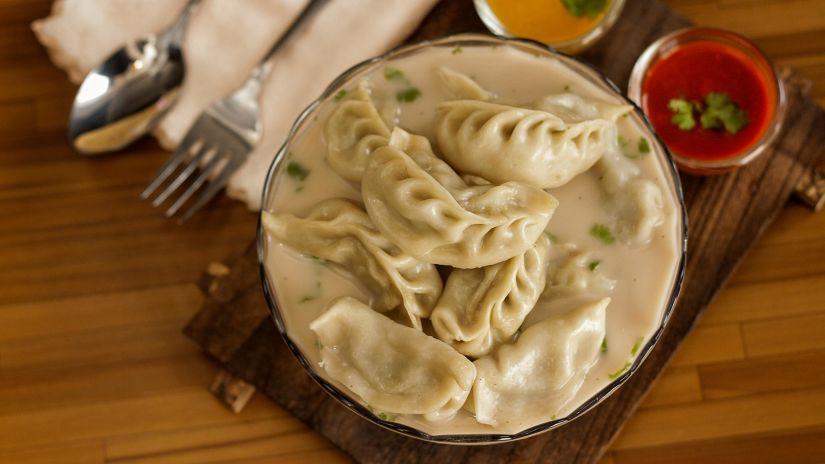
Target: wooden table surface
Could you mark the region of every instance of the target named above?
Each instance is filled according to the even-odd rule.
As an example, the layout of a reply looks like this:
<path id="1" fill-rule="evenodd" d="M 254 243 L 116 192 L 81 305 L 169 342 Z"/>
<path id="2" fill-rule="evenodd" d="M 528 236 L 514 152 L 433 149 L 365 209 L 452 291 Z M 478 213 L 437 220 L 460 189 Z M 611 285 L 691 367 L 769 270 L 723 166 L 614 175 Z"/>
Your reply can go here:
<path id="1" fill-rule="evenodd" d="M 65 123 L 74 87 L 51 64 L 27 27 L 31 20 L 48 14 L 49 0 L 0 0 L 0 463 L 199 462 L 347 462 L 343 453 L 260 394 L 240 414 L 233 414 L 206 390 L 217 369 L 180 330 L 203 301 L 195 282 L 209 262 L 238 256 L 254 235 L 255 214 L 224 198 L 181 228 L 166 219 L 137 195 L 166 155 L 150 140 L 116 156 L 83 160 L 68 148 Z M 825 214 L 817 215 L 791 201 L 703 318 L 602 462 L 609 463 L 824 463 L 825 455 Z M 814 82 L 813 95 L 825 104 L 825 0 L 670 0 L 666 2 L 699 24 L 730 28 L 753 38 L 778 63 L 795 67 Z"/>

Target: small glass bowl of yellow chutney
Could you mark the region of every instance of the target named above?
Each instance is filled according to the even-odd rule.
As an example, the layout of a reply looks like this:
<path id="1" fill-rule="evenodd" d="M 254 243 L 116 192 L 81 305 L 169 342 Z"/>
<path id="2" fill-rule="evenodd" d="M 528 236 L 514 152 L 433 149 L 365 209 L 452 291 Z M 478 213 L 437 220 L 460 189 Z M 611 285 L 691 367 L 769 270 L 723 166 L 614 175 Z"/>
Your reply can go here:
<path id="1" fill-rule="evenodd" d="M 488 29 L 498 36 L 527 38 L 546 44 L 561 52 L 572 54 L 578 53 L 590 47 L 606 34 L 619 17 L 626 1 L 624 0 L 474 0 L 475 7 L 479 16 Z"/>

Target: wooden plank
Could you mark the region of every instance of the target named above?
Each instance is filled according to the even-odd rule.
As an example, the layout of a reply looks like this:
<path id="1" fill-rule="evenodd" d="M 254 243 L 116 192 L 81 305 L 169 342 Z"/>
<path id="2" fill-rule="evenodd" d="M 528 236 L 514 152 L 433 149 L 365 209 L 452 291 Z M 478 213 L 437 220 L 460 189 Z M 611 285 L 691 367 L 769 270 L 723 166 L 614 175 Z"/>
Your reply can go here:
<path id="1" fill-rule="evenodd" d="M 32 447 L 17 447 L 5 449 L 0 449 L 0 462 L 19 464 L 104 464 L 104 456 L 102 442 L 98 440 L 74 442 L 63 444 Z"/>
<path id="2" fill-rule="evenodd" d="M 171 431 L 119 436 L 105 440 L 105 454 L 107 461 L 120 461 L 151 458 L 164 455 L 168 457 L 204 448 L 211 450 L 218 447 L 242 446 L 249 441 L 271 438 L 307 431 L 306 426 L 293 417 L 287 415 L 280 417 L 195 428 L 187 428 Z"/>
<path id="3" fill-rule="evenodd" d="M 666 446 L 615 451 L 616 464 L 660 464 L 664 462 L 671 464 L 719 463 L 732 464 L 770 464 L 783 463 L 806 464 L 820 464 L 825 453 L 825 428 L 811 431 L 791 431 L 772 434 L 762 434 L 730 439 L 706 440 L 695 442 L 680 443 Z"/>
<path id="4" fill-rule="evenodd" d="M 671 365 L 664 370 L 644 399 L 639 408 L 650 408 L 690 402 L 697 402 L 702 400 L 702 388 L 698 371 L 696 366 L 679 366 Z"/>
<path id="5" fill-rule="evenodd" d="M 817 389 L 825 390 L 825 349 L 811 352 L 793 352 L 782 355 L 747 359 L 741 361 L 720 363 L 698 366 L 698 372 L 702 393 L 705 398 L 712 399 L 771 392 Z"/>
<path id="6" fill-rule="evenodd" d="M 744 347 L 739 324 L 725 324 L 705 327 L 697 327 L 675 352 L 670 364 L 676 366 L 692 365 L 715 362 L 741 359 L 745 357 Z"/>
<path id="7" fill-rule="evenodd" d="M 700 320 L 700 326 L 759 320 L 825 312 L 825 293 L 816 290 L 825 288 L 825 274 L 812 277 L 795 278 L 754 284 L 743 284 L 731 286 L 722 292 L 706 313 Z"/>
<path id="8" fill-rule="evenodd" d="M 774 432 L 820 426 L 825 422 L 825 390 L 813 389 L 761 394 L 689 404 L 639 410 L 632 420 L 627 423 L 622 433 L 612 445 L 613 450 L 621 450 L 653 447 L 668 444 L 689 442 L 719 438 L 738 437 L 760 433 Z"/>
<path id="9" fill-rule="evenodd" d="M 821 313 L 807 316 L 791 317 L 765 321 L 748 322 L 743 324 L 743 334 L 745 347 L 748 357 L 766 356 L 767 355 L 825 349 L 825 311 Z"/>
<path id="10" fill-rule="evenodd" d="M 61 443 L 83 440 L 94 440 L 144 432 L 161 432 L 194 427 L 236 423 L 246 421 L 285 416 L 285 412 L 270 401 L 260 396 L 252 399 L 248 408 L 239 414 L 232 413 L 212 397 L 206 389 L 200 386 L 155 394 L 150 396 L 99 402 L 95 404 L 80 404 L 57 408 L 0 415 L 0 449 Z"/>

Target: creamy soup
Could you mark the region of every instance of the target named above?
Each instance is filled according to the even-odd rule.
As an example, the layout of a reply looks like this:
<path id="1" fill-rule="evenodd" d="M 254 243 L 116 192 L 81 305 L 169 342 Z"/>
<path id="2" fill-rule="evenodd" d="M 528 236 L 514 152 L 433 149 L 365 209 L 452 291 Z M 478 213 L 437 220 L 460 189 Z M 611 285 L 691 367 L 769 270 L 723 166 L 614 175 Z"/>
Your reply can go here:
<path id="1" fill-rule="evenodd" d="M 659 326 L 675 281 L 681 252 L 681 211 L 664 156 L 652 140 L 647 140 L 642 122 L 633 113 L 616 119 L 617 133 L 611 132 L 615 168 L 627 170 L 629 176 L 648 180 L 660 190 L 659 215 L 654 223 L 649 223 L 641 241 L 620 236 L 622 214 L 636 214 L 634 207 L 623 204 L 621 186 L 609 186 L 610 167 L 593 167 L 564 184 L 547 190 L 559 203 L 546 229 L 555 257 L 573 247 L 583 254 L 583 268 L 596 283 L 595 288 L 586 288 L 580 296 L 609 296 L 603 344 L 596 359 L 577 392 L 555 414 L 536 423 L 565 417 L 626 371 Z M 492 101 L 519 106 L 530 105 L 549 95 L 568 94 L 620 105 L 622 101 L 573 72 L 555 58 L 530 54 L 507 46 L 491 47 L 436 48 L 394 60 L 344 84 L 339 92 L 322 103 L 312 121 L 295 137 L 274 179 L 264 210 L 275 213 L 291 213 L 302 218 L 319 201 L 332 198 L 345 198 L 361 202 L 360 186 L 337 175 L 325 160 L 324 124 L 331 112 L 354 92 L 360 79 L 367 79 L 375 105 L 387 124 L 427 137 L 436 149 L 437 103 L 458 98 L 436 71 L 440 66 L 465 75 L 491 94 Z M 345 270 L 301 253 L 269 237 L 267 242 L 266 270 L 290 337 L 319 374 L 358 401 L 359 397 L 327 374 L 322 365 L 316 336 L 309 327 L 337 296 L 351 296 L 371 305 L 377 297 Z M 479 423 L 466 407 L 449 420 L 431 421 L 422 416 L 376 411 L 378 415 L 434 435 L 512 433 L 520 431 L 505 423 L 497 427 Z M 525 322 L 526 326 L 565 309 L 554 296 L 551 281 Z M 432 336 L 432 329 L 425 320 L 424 330 Z"/>

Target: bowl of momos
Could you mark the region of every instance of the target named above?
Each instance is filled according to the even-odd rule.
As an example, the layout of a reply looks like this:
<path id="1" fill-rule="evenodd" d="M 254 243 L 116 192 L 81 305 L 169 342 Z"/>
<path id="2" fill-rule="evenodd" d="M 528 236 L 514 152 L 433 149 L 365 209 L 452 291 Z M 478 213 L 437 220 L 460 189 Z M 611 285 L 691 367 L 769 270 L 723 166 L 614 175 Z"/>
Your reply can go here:
<path id="1" fill-rule="evenodd" d="M 571 422 L 612 393 L 639 367 L 662 333 L 676 302 L 684 274 L 687 226 L 679 179 L 670 156 L 639 110 L 595 69 L 532 41 L 465 34 L 405 47 L 357 65 L 340 76 L 299 117 L 268 172 L 258 230 L 258 250 L 265 296 L 283 339 L 310 376 L 353 412 L 390 430 L 424 440 L 447 443 L 493 443 L 524 438 Z"/>

